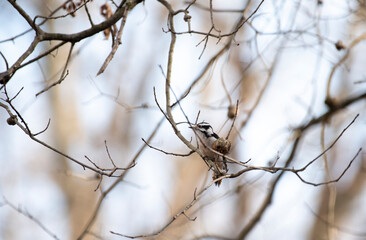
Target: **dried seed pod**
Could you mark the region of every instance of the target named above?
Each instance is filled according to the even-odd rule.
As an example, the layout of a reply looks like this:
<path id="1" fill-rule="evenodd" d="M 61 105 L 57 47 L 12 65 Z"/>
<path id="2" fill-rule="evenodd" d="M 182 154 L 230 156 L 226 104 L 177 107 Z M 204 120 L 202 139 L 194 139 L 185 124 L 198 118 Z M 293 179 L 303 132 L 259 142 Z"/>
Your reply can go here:
<path id="1" fill-rule="evenodd" d="M 335 45 L 336 49 L 339 51 L 345 49 L 346 47 L 341 40 L 340 40 L 336 42 Z"/>
<path id="2" fill-rule="evenodd" d="M 192 17 L 186 13 L 184 16 L 184 20 L 185 22 L 189 22 L 190 21 Z"/>
<path id="3" fill-rule="evenodd" d="M 235 117 L 236 113 L 236 106 L 234 105 L 230 105 L 228 108 L 227 116 L 229 119 L 233 119 Z"/>
<path id="4" fill-rule="evenodd" d="M 109 4 L 107 3 L 103 4 L 100 8 L 100 14 L 106 18 L 106 19 L 110 18 L 113 14 L 112 10 Z"/>
<path id="5" fill-rule="evenodd" d="M 220 153 L 224 154 L 224 155 L 229 153 L 231 146 L 231 145 L 230 141 L 225 139 L 221 137 L 220 137 L 213 143 L 212 148 L 216 151 L 220 152 Z"/>
<path id="6" fill-rule="evenodd" d="M 15 125 L 16 123 L 16 116 L 12 116 L 7 119 L 7 123 L 10 125 Z"/>

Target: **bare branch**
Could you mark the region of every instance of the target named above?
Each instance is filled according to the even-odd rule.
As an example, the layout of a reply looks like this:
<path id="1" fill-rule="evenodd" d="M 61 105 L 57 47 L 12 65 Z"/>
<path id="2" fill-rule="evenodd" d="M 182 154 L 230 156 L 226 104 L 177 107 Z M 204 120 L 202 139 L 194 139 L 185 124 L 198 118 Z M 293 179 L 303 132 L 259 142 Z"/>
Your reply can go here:
<path id="1" fill-rule="evenodd" d="M 352 125 L 359 116 L 359 114 L 357 114 L 354 118 L 342 131 L 338 136 L 332 143 L 331 145 L 322 152 L 316 157 L 307 164 L 302 168 L 297 171 L 299 172 L 303 171 L 317 160 L 332 148 L 342 136 L 347 129 Z"/>
<path id="2" fill-rule="evenodd" d="M 74 46 L 74 43 L 72 43 L 70 47 L 67 59 L 65 65 L 61 74 L 59 80 L 42 90 L 35 95 L 38 96 L 43 93 L 47 91 L 53 87 L 57 85 L 62 83 L 62 82 L 67 76 L 69 72 L 68 72 L 67 68 L 70 61 L 70 60 Z"/>
<path id="3" fill-rule="evenodd" d="M 190 151 L 189 153 L 185 154 L 172 153 L 164 151 L 164 150 L 154 147 L 149 144 L 142 138 L 142 141 L 149 147 L 153 149 L 163 153 L 167 155 L 171 155 L 181 157 L 185 157 L 189 156 L 196 151 Z"/>
<path id="4" fill-rule="evenodd" d="M 0 50 L 0 54 L 4 60 L 7 71 L 9 69 L 9 65 L 6 58 L 5 57 L 1 51 Z"/>
<path id="5" fill-rule="evenodd" d="M 31 18 L 24 9 L 19 6 L 16 2 L 15 0 L 8 0 L 8 1 L 19 13 L 28 23 L 32 29 L 34 29 L 37 33 L 41 30 L 40 29 Z"/>
<path id="6" fill-rule="evenodd" d="M 78 238 L 78 239 L 82 239 L 85 235 L 89 233 L 89 230 L 95 221 L 97 217 L 100 210 L 102 204 L 106 196 L 124 179 L 125 175 L 128 171 L 124 171 L 113 183 L 110 187 L 103 191 L 97 203 L 95 208 L 92 213 L 87 223 L 83 229 L 83 230 Z M 142 153 L 146 147 L 148 145 L 144 144 L 143 144 L 137 152 L 130 162 L 127 167 L 129 167 L 135 165 L 138 158 Z M 153 138 L 164 121 L 163 117 L 157 124 L 155 128 L 146 141 L 148 143 L 150 143 Z"/>
<path id="7" fill-rule="evenodd" d="M 48 129 L 50 125 L 51 119 L 49 119 L 47 124 L 45 128 L 39 132 L 32 135 L 35 136 L 36 136 L 43 133 Z"/>
<path id="8" fill-rule="evenodd" d="M 351 160 L 347 166 L 338 177 L 332 180 L 327 181 L 318 183 L 315 183 L 304 180 L 299 174 L 298 171 L 294 171 L 294 172 L 299 179 L 303 182 L 310 185 L 317 186 L 325 185 L 337 182 L 340 180 L 351 166 L 354 161 L 362 150 L 362 148 L 360 148 L 355 155 Z"/>
<path id="9" fill-rule="evenodd" d="M 53 47 L 34 58 L 30 60 L 29 61 L 24 63 L 19 66 L 19 69 L 24 67 L 32 63 L 37 61 L 46 56 L 50 54 L 54 51 L 58 49 L 66 43 L 68 42 L 63 41 L 59 43 L 54 46 Z"/>
<path id="10" fill-rule="evenodd" d="M 114 231 L 110 231 L 112 234 L 132 239 L 141 238 L 149 238 L 157 236 L 170 226 L 172 223 L 182 215 L 186 216 L 186 212 L 202 197 L 203 193 L 207 191 L 214 183 L 215 182 L 220 180 L 218 179 L 215 180 L 201 190 L 200 192 L 196 193 L 196 190 L 194 191 L 193 198 L 182 210 L 170 218 L 170 220 L 162 227 L 158 230 L 150 234 L 145 234 L 133 236 L 124 234 L 118 233 Z M 187 217 L 188 221 L 192 221 L 192 219 Z"/>
<path id="11" fill-rule="evenodd" d="M 97 74 L 97 76 L 103 73 L 114 56 L 120 44 L 122 44 L 122 42 L 121 40 L 123 31 L 126 21 L 128 14 L 128 8 L 126 7 L 125 6 L 124 11 L 122 17 L 121 25 L 119 30 L 118 31 L 117 37 L 114 42 L 114 44 L 110 53 L 101 67 Z"/>
<path id="12" fill-rule="evenodd" d="M 37 35 L 34 39 L 28 48 L 18 59 L 11 67 L 7 69 L 7 71 L 0 73 L 0 84 L 4 84 L 5 85 L 10 79 L 15 72 L 19 67 L 24 60 L 32 53 L 40 41 L 40 40 Z"/>
<path id="13" fill-rule="evenodd" d="M 81 166 L 85 169 L 88 169 L 102 175 L 108 175 L 109 177 L 109 173 L 106 173 L 96 168 L 94 168 L 81 162 L 74 158 L 51 146 L 35 137 L 35 136 L 36 135 L 32 134 L 22 116 L 18 113 L 15 108 L 13 110 L 17 112 L 15 116 L 7 105 L 0 102 L 0 107 L 4 108 L 8 113 L 11 118 L 13 119 L 14 123 L 14 125 L 16 125 L 34 141 L 38 143 L 64 157 Z M 20 118 L 24 126 L 17 120 L 17 116 Z"/>
<path id="14" fill-rule="evenodd" d="M 116 166 L 111 156 L 107 145 L 107 141 L 106 140 L 104 141 L 107 154 L 109 159 L 114 167 L 116 167 Z"/>
<path id="15" fill-rule="evenodd" d="M 233 128 L 235 123 L 236 118 L 238 113 L 238 109 L 239 101 L 237 100 L 235 111 L 234 117 L 229 131 L 228 131 L 227 135 L 225 139 L 228 139 Z"/>
<path id="16" fill-rule="evenodd" d="M 169 29 L 170 32 L 176 34 L 176 35 L 187 34 L 194 34 L 203 35 L 220 39 L 226 37 L 231 37 L 236 34 L 247 21 L 253 17 L 256 12 L 257 14 L 257 12 L 261 6 L 263 4 L 264 0 L 262 0 L 258 5 L 254 11 L 250 14 L 248 18 L 243 18 L 242 20 L 232 32 L 224 34 L 220 34 L 218 35 L 210 33 L 208 35 L 206 32 L 194 31 L 194 30 L 183 32 L 175 32 L 175 30 L 173 29 Z"/>
<path id="17" fill-rule="evenodd" d="M 331 108 L 333 108 L 335 103 L 334 103 L 332 98 L 330 94 L 330 89 L 332 80 L 335 72 L 346 60 L 349 56 L 351 51 L 357 44 L 366 39 L 366 33 L 363 33 L 358 37 L 353 40 L 343 56 L 332 68 L 328 78 L 327 84 L 326 97 L 325 103 Z"/>

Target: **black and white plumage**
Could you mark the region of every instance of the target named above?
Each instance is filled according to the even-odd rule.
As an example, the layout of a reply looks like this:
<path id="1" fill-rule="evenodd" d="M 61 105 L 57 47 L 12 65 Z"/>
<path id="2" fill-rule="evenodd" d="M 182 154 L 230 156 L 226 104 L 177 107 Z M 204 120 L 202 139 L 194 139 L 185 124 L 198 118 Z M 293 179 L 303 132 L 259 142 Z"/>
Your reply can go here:
<path id="1" fill-rule="evenodd" d="M 214 152 L 215 148 L 215 144 L 220 138 L 213 130 L 212 126 L 206 122 L 202 122 L 191 126 L 196 135 L 198 144 L 200 150 L 204 156 L 204 159 L 209 167 L 209 168 L 213 170 L 213 178 L 214 180 L 220 177 L 225 175 L 228 171 L 226 163 L 226 159 L 222 156 Z M 215 185 L 220 185 L 221 181 L 217 181 Z"/>

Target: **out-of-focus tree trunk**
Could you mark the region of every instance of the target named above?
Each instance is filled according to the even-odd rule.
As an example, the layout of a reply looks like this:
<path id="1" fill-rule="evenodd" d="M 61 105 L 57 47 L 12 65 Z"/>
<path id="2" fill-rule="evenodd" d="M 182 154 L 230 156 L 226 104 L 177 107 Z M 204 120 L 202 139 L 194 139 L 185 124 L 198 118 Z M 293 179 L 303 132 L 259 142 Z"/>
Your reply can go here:
<path id="1" fill-rule="evenodd" d="M 340 239 L 340 235 L 338 227 L 342 228 L 344 226 L 350 230 L 347 220 L 352 216 L 349 213 L 356 207 L 352 206 L 356 198 L 361 195 L 366 183 L 366 179 L 362 164 L 357 166 L 359 168 L 351 183 L 345 188 L 343 185 L 340 191 L 337 184 L 333 185 L 334 184 L 324 186 L 319 199 L 320 204 L 316 214 L 314 223 L 309 235 L 311 239 L 317 240 L 320 239 L 327 239 L 331 240 L 336 239 Z M 337 85 L 337 89 L 333 88 L 333 95 L 336 101 L 339 99 L 344 99 L 351 92 L 353 81 L 348 72 L 343 72 L 341 77 L 334 79 L 334 85 Z M 339 169 L 331 168 L 341 161 L 343 167 L 350 156 L 340 149 L 335 147 L 332 154 L 330 154 L 327 160 L 330 173 L 334 179 L 339 172 Z M 358 36 L 360 26 L 356 23 L 348 27 L 350 35 Z M 341 114 L 335 121 L 331 121 L 332 125 L 329 126 L 335 129 L 341 129 L 339 118 L 343 117 Z M 345 64 L 348 66 L 356 65 L 351 52 Z M 363 19 L 364 11 L 361 4 L 357 16 Z M 337 136 L 325 136 L 325 142 L 328 143 L 329 139 L 333 139 Z M 354 229 L 362 231 L 365 229 Z M 329 128 L 328 124 L 325 128 Z"/>
<path id="2" fill-rule="evenodd" d="M 53 169 L 50 169 L 50 178 L 56 182 L 64 195 L 67 208 L 70 235 L 70 239 L 76 239 L 82 230 L 90 216 L 90 211 L 94 206 L 96 201 L 97 193 L 93 191 L 93 186 L 90 182 L 74 177 L 68 175 L 73 172 L 72 163 L 60 155 L 55 155 L 56 160 L 52 160 L 55 164 Z M 79 121 L 76 106 L 76 101 L 73 89 L 75 89 L 75 79 L 69 76 L 61 84 L 54 87 L 48 91 L 47 97 L 49 97 L 49 104 L 51 115 L 51 125 L 50 129 L 52 136 L 52 141 L 54 146 L 61 151 L 68 154 L 70 148 L 76 140 L 81 140 L 83 131 Z M 47 64 L 44 66 L 45 76 L 56 76 L 52 79 L 47 79 L 45 86 L 59 80 L 60 72 L 65 65 L 70 44 L 67 44 L 56 52 L 56 56 L 51 55 L 47 57 Z M 47 26 L 49 31 L 53 32 L 53 25 L 54 21 L 49 21 Z M 45 17 L 49 14 L 47 8 L 42 8 Z"/>
<path id="3" fill-rule="evenodd" d="M 328 234 L 329 228 L 334 227 L 336 228 L 339 227 L 347 229 L 352 229 L 355 231 L 361 232 L 365 229 L 354 229 L 347 224 L 347 219 L 352 216 L 352 212 L 354 207 L 354 200 L 358 199 L 358 196 L 360 196 L 365 188 L 366 182 L 366 176 L 361 166 L 357 172 L 352 181 L 347 188 L 341 191 L 337 190 L 336 201 L 335 208 L 333 209 L 335 217 L 334 226 L 332 226 L 327 222 L 329 199 L 329 188 L 324 187 L 322 192 L 321 199 L 321 204 L 317 213 L 316 219 L 313 226 L 310 239 L 318 240 L 319 239 L 329 239 Z M 335 239 L 341 239 L 336 237 Z M 339 236 L 338 234 L 334 236 Z"/>
<path id="4" fill-rule="evenodd" d="M 90 210 L 93 208 L 96 201 L 97 193 L 93 191 L 92 186 L 90 182 L 74 177 L 67 176 L 73 172 L 70 162 L 58 154 L 55 168 L 50 170 L 50 174 L 59 186 L 64 194 L 68 210 L 71 239 L 76 239 L 90 216 Z M 73 143 L 73 138 L 81 131 L 78 126 L 77 114 L 75 108 L 74 99 L 71 92 L 69 91 L 65 93 L 62 88 L 57 88 L 57 87 L 49 92 L 50 100 L 50 105 L 52 113 L 52 120 L 53 140 L 56 147 L 63 152 L 68 153 L 69 146 Z M 53 64 L 53 66 L 59 66 L 62 64 Z M 67 94 L 67 98 L 61 96 L 66 94 Z M 71 81 L 73 79 L 67 79 Z"/>
<path id="5" fill-rule="evenodd" d="M 247 185 L 243 185 L 243 181 L 236 181 L 237 186 L 235 202 L 234 203 L 235 206 L 234 219 L 236 219 L 232 222 L 236 223 L 237 229 L 240 230 L 244 226 L 244 222 L 248 219 L 248 208 L 250 208 L 250 201 L 247 200 L 251 198 L 252 193 L 251 188 L 246 188 Z M 257 78 L 249 73 L 244 71 L 244 67 L 240 65 L 240 62 L 238 54 L 234 54 L 237 56 L 237 64 L 238 69 L 241 69 L 243 73 L 241 79 L 242 82 L 240 86 L 240 99 L 243 99 L 240 103 L 240 110 L 238 111 L 243 111 L 244 109 L 248 109 L 252 106 L 255 99 L 259 93 L 258 89 L 256 86 Z M 233 131 L 230 139 L 233 143 L 233 141 L 245 141 L 245 136 L 239 136 L 240 133 L 237 131 Z M 232 154 L 234 159 L 243 159 L 243 156 L 238 156 L 238 152 L 234 148 Z M 237 123 L 241 121 L 238 119 Z M 240 124 L 235 124 L 238 126 Z M 237 129 L 240 131 L 241 129 Z"/>

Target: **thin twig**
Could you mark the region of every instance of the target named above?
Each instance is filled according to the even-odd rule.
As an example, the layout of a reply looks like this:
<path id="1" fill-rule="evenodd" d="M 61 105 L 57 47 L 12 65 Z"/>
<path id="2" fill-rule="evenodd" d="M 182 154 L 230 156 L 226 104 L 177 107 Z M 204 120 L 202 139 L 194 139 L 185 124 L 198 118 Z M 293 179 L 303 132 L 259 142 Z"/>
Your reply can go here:
<path id="1" fill-rule="evenodd" d="M 237 117 L 239 104 L 239 100 L 237 100 L 236 106 L 235 113 L 230 129 L 228 133 L 227 134 L 226 139 L 225 137 L 226 141 L 228 139 L 233 128 L 235 123 L 235 121 Z"/>
<path id="2" fill-rule="evenodd" d="M 118 48 L 122 43 L 121 41 L 122 35 L 126 21 L 128 14 L 128 8 L 126 5 L 124 8 L 124 12 L 123 12 L 121 24 L 116 38 L 114 44 L 110 53 L 99 70 L 97 74 L 97 76 L 103 73 L 114 56 Z"/>
<path id="3" fill-rule="evenodd" d="M 304 170 L 312 164 L 326 153 L 333 147 L 342 136 L 347 129 L 352 125 L 359 116 L 359 114 L 357 114 L 354 118 L 342 131 L 334 141 L 330 145 L 330 146 L 323 151 L 317 156 L 303 167 L 304 168 L 299 169 L 299 172 Z"/>
<path id="4" fill-rule="evenodd" d="M 205 50 L 206 49 L 210 34 L 214 28 L 213 26 L 212 26 L 209 31 L 208 31 L 206 36 L 196 45 L 196 47 L 200 45 L 203 41 L 204 42 L 204 46 L 202 50 L 200 55 L 199 55 L 198 59 L 202 59 L 201 58 Z"/>
<path id="5" fill-rule="evenodd" d="M 114 167 L 116 167 L 116 166 L 111 156 L 107 145 L 107 141 L 106 140 L 104 141 L 107 154 L 109 159 Z"/>
<path id="6" fill-rule="evenodd" d="M 169 29 L 169 31 L 177 35 L 186 34 L 195 34 L 207 36 L 216 38 L 220 39 L 226 37 L 231 37 L 237 33 L 246 22 L 254 16 L 254 15 L 259 9 L 264 2 L 264 0 L 262 0 L 257 6 L 253 12 L 247 17 L 249 18 L 243 18 L 243 20 L 238 24 L 236 28 L 230 32 L 225 34 L 221 34 L 217 35 L 212 33 L 208 34 L 207 33 L 207 32 L 194 31 L 194 30 L 182 32 L 176 32 L 172 29 Z"/>
<path id="7" fill-rule="evenodd" d="M 29 127 L 28 126 L 28 125 L 22 116 L 15 107 L 12 103 L 12 100 L 16 97 L 14 97 L 10 99 L 8 94 L 6 85 L 4 85 L 4 91 L 5 95 L 7 98 L 5 101 L 8 103 L 11 108 L 16 114 L 17 117 L 19 117 L 19 118 L 23 124 L 23 125 L 19 124 L 20 125 L 21 125 L 25 131 L 29 136 L 33 136 Z M 12 116 L 17 123 L 17 119 L 12 113 L 10 116 L 11 118 Z M 18 95 L 22 90 L 23 89 L 22 87 L 15 96 L 19 96 Z M 9 112 L 11 113 L 10 109 L 7 108 L 6 110 L 8 110 L 8 114 Z M 6 104 L 5 106 L 7 107 Z M 24 128 L 23 126 L 24 125 Z"/>
<path id="8" fill-rule="evenodd" d="M 209 0 L 209 3 L 210 7 L 209 5 L 210 18 L 213 29 L 215 29 L 220 35 L 221 31 L 222 30 L 217 29 L 214 23 L 213 10 L 213 6 L 212 1 L 214 0 Z"/>
<path id="9" fill-rule="evenodd" d="M 34 141 L 40 144 L 54 152 L 64 157 L 81 166 L 85 169 L 88 169 L 99 174 L 104 175 L 108 175 L 109 177 L 109 173 L 104 172 L 96 168 L 94 168 L 81 162 L 76 159 L 53 147 L 35 137 L 35 135 L 31 133 L 30 129 L 29 129 L 28 125 L 23 118 L 15 108 L 11 108 L 18 114 L 16 115 L 15 116 L 7 105 L 0 102 L 0 107 L 4 108 L 8 113 L 10 117 L 14 120 L 15 124 L 16 125 L 27 135 Z M 23 125 L 17 120 L 17 116 L 18 117 L 22 120 Z M 118 177 L 116 176 L 111 176 L 114 177 Z"/>
<path id="10" fill-rule="evenodd" d="M 296 171 L 294 172 L 299 179 L 303 182 L 310 185 L 314 186 L 318 186 L 325 185 L 337 182 L 340 180 L 351 166 L 354 161 L 360 153 L 362 150 L 362 148 L 359 148 L 359 150 L 357 152 L 348 164 L 347 166 L 338 177 L 332 180 L 327 181 L 318 183 L 315 183 L 304 180 L 298 173 L 298 171 Z"/>
<path id="11" fill-rule="evenodd" d="M 45 128 L 39 132 L 38 133 L 34 133 L 33 136 L 36 136 L 43 133 L 48 129 L 50 125 L 51 119 L 49 119 L 47 124 Z"/>
<path id="12" fill-rule="evenodd" d="M 89 22 L 91 25 L 92 28 L 94 25 L 94 23 L 93 22 L 90 14 L 86 3 L 85 2 L 84 7 L 85 11 L 88 17 Z"/>
<path id="13" fill-rule="evenodd" d="M 63 5 L 73 0 L 66 0 L 65 2 L 61 4 L 54 10 L 48 15 L 49 16 L 45 18 L 38 24 L 36 25 L 41 26 L 47 22 L 50 18 L 51 17 L 57 12 L 62 9 L 63 9 Z M 26 30 L 25 31 L 10 38 L 2 40 L 0 40 L 0 44 L 6 42 L 10 41 L 14 41 L 15 39 L 20 37 L 28 33 L 34 29 L 32 28 L 30 28 Z M 35 18 L 33 21 L 35 22 Z"/>
<path id="14" fill-rule="evenodd" d="M 198 8 L 203 10 L 215 12 L 228 13 L 241 13 L 241 14 L 246 10 L 244 9 L 221 9 L 209 8 L 198 3 L 195 3 L 194 6 Z M 187 1 L 184 2 L 186 3 L 190 3 L 191 6 L 193 4 Z"/>
<path id="15" fill-rule="evenodd" d="M 0 73 L 0 83 L 4 84 L 4 85 L 9 81 L 12 76 L 19 68 L 21 64 L 34 50 L 40 41 L 39 36 L 36 35 L 34 39 L 28 48 L 16 61 L 11 67 L 7 69 L 7 71 Z"/>
<path id="16" fill-rule="evenodd" d="M 148 147 L 163 153 L 167 155 L 171 155 L 181 157 L 185 157 L 189 156 L 193 153 L 196 151 L 190 151 L 189 153 L 185 154 L 173 153 L 164 151 L 164 150 L 154 147 L 151 145 L 147 143 L 145 139 L 141 138 L 142 140 Z"/>
<path id="17" fill-rule="evenodd" d="M 0 50 L 0 54 L 4 60 L 7 71 L 9 68 L 9 66 L 7 60 L 1 51 Z"/>
<path id="18" fill-rule="evenodd" d="M 77 15 L 75 13 L 89 2 L 93 0 L 84 0 L 79 2 L 81 3 L 81 4 L 71 11 L 67 11 L 67 13 L 65 14 L 53 17 L 51 16 L 43 16 L 37 15 L 34 19 L 33 21 L 36 22 L 37 18 L 45 19 L 50 20 L 54 20 L 67 17 L 68 16 L 73 16 Z M 71 1 L 67 1 L 63 4 L 66 4 Z"/>
<path id="19" fill-rule="evenodd" d="M 205 187 L 199 192 L 197 193 L 195 189 L 192 200 L 180 211 L 178 213 L 171 217 L 169 221 L 162 227 L 158 230 L 152 233 L 148 234 L 144 234 L 135 236 L 127 235 L 115 232 L 116 231 L 110 231 L 112 234 L 132 239 L 141 238 L 149 238 L 157 236 L 170 226 L 172 223 L 182 215 L 186 216 L 186 212 L 200 199 L 204 192 L 206 192 L 216 181 L 217 180 L 213 181 Z M 192 218 L 188 218 L 189 221 L 192 221 Z"/>
<path id="20" fill-rule="evenodd" d="M 112 184 L 111 186 L 101 193 L 101 195 L 98 200 L 96 205 L 88 221 L 78 238 L 78 239 L 82 239 L 86 234 L 88 234 L 89 230 L 95 221 L 101 208 L 102 203 L 103 203 L 106 196 L 122 181 L 123 181 L 125 176 L 128 171 L 124 171 Z M 135 165 L 137 160 L 147 146 L 146 144 L 143 144 L 132 159 L 128 165 L 128 167 L 131 166 Z M 164 121 L 163 117 L 157 124 L 155 128 L 146 141 L 146 142 L 150 143 L 153 138 Z"/>
<path id="21" fill-rule="evenodd" d="M 366 33 L 363 33 L 358 37 L 353 40 L 343 56 L 332 68 L 328 78 L 327 84 L 326 95 L 326 99 L 325 103 L 330 107 L 332 108 L 335 103 L 334 103 L 330 93 L 331 83 L 335 72 L 343 63 L 348 57 L 349 56 L 351 51 L 353 48 L 354 47 L 362 41 L 366 39 Z"/>
<path id="22" fill-rule="evenodd" d="M 29 219 L 37 225 L 45 232 L 54 239 L 58 240 L 59 238 L 46 227 L 45 226 L 41 221 L 29 213 L 30 212 L 25 211 L 19 207 L 17 207 L 11 203 L 3 196 L 2 196 L 4 203 L 2 204 L 8 206 L 12 209 Z"/>
<path id="23" fill-rule="evenodd" d="M 62 83 L 65 79 L 67 76 L 69 72 L 67 69 L 68 65 L 70 61 L 73 49 L 75 44 L 73 42 L 70 47 L 67 59 L 64 67 L 60 76 L 59 80 L 50 85 L 36 94 L 36 98 L 37 97 L 41 94 L 47 91 L 53 87 L 57 85 Z"/>
<path id="24" fill-rule="evenodd" d="M 37 61 L 42 58 L 50 54 L 54 51 L 59 49 L 62 46 L 67 43 L 66 41 L 62 41 L 51 48 L 47 50 L 30 60 L 24 63 L 19 66 L 19 69 L 24 67 L 32 63 Z"/>

